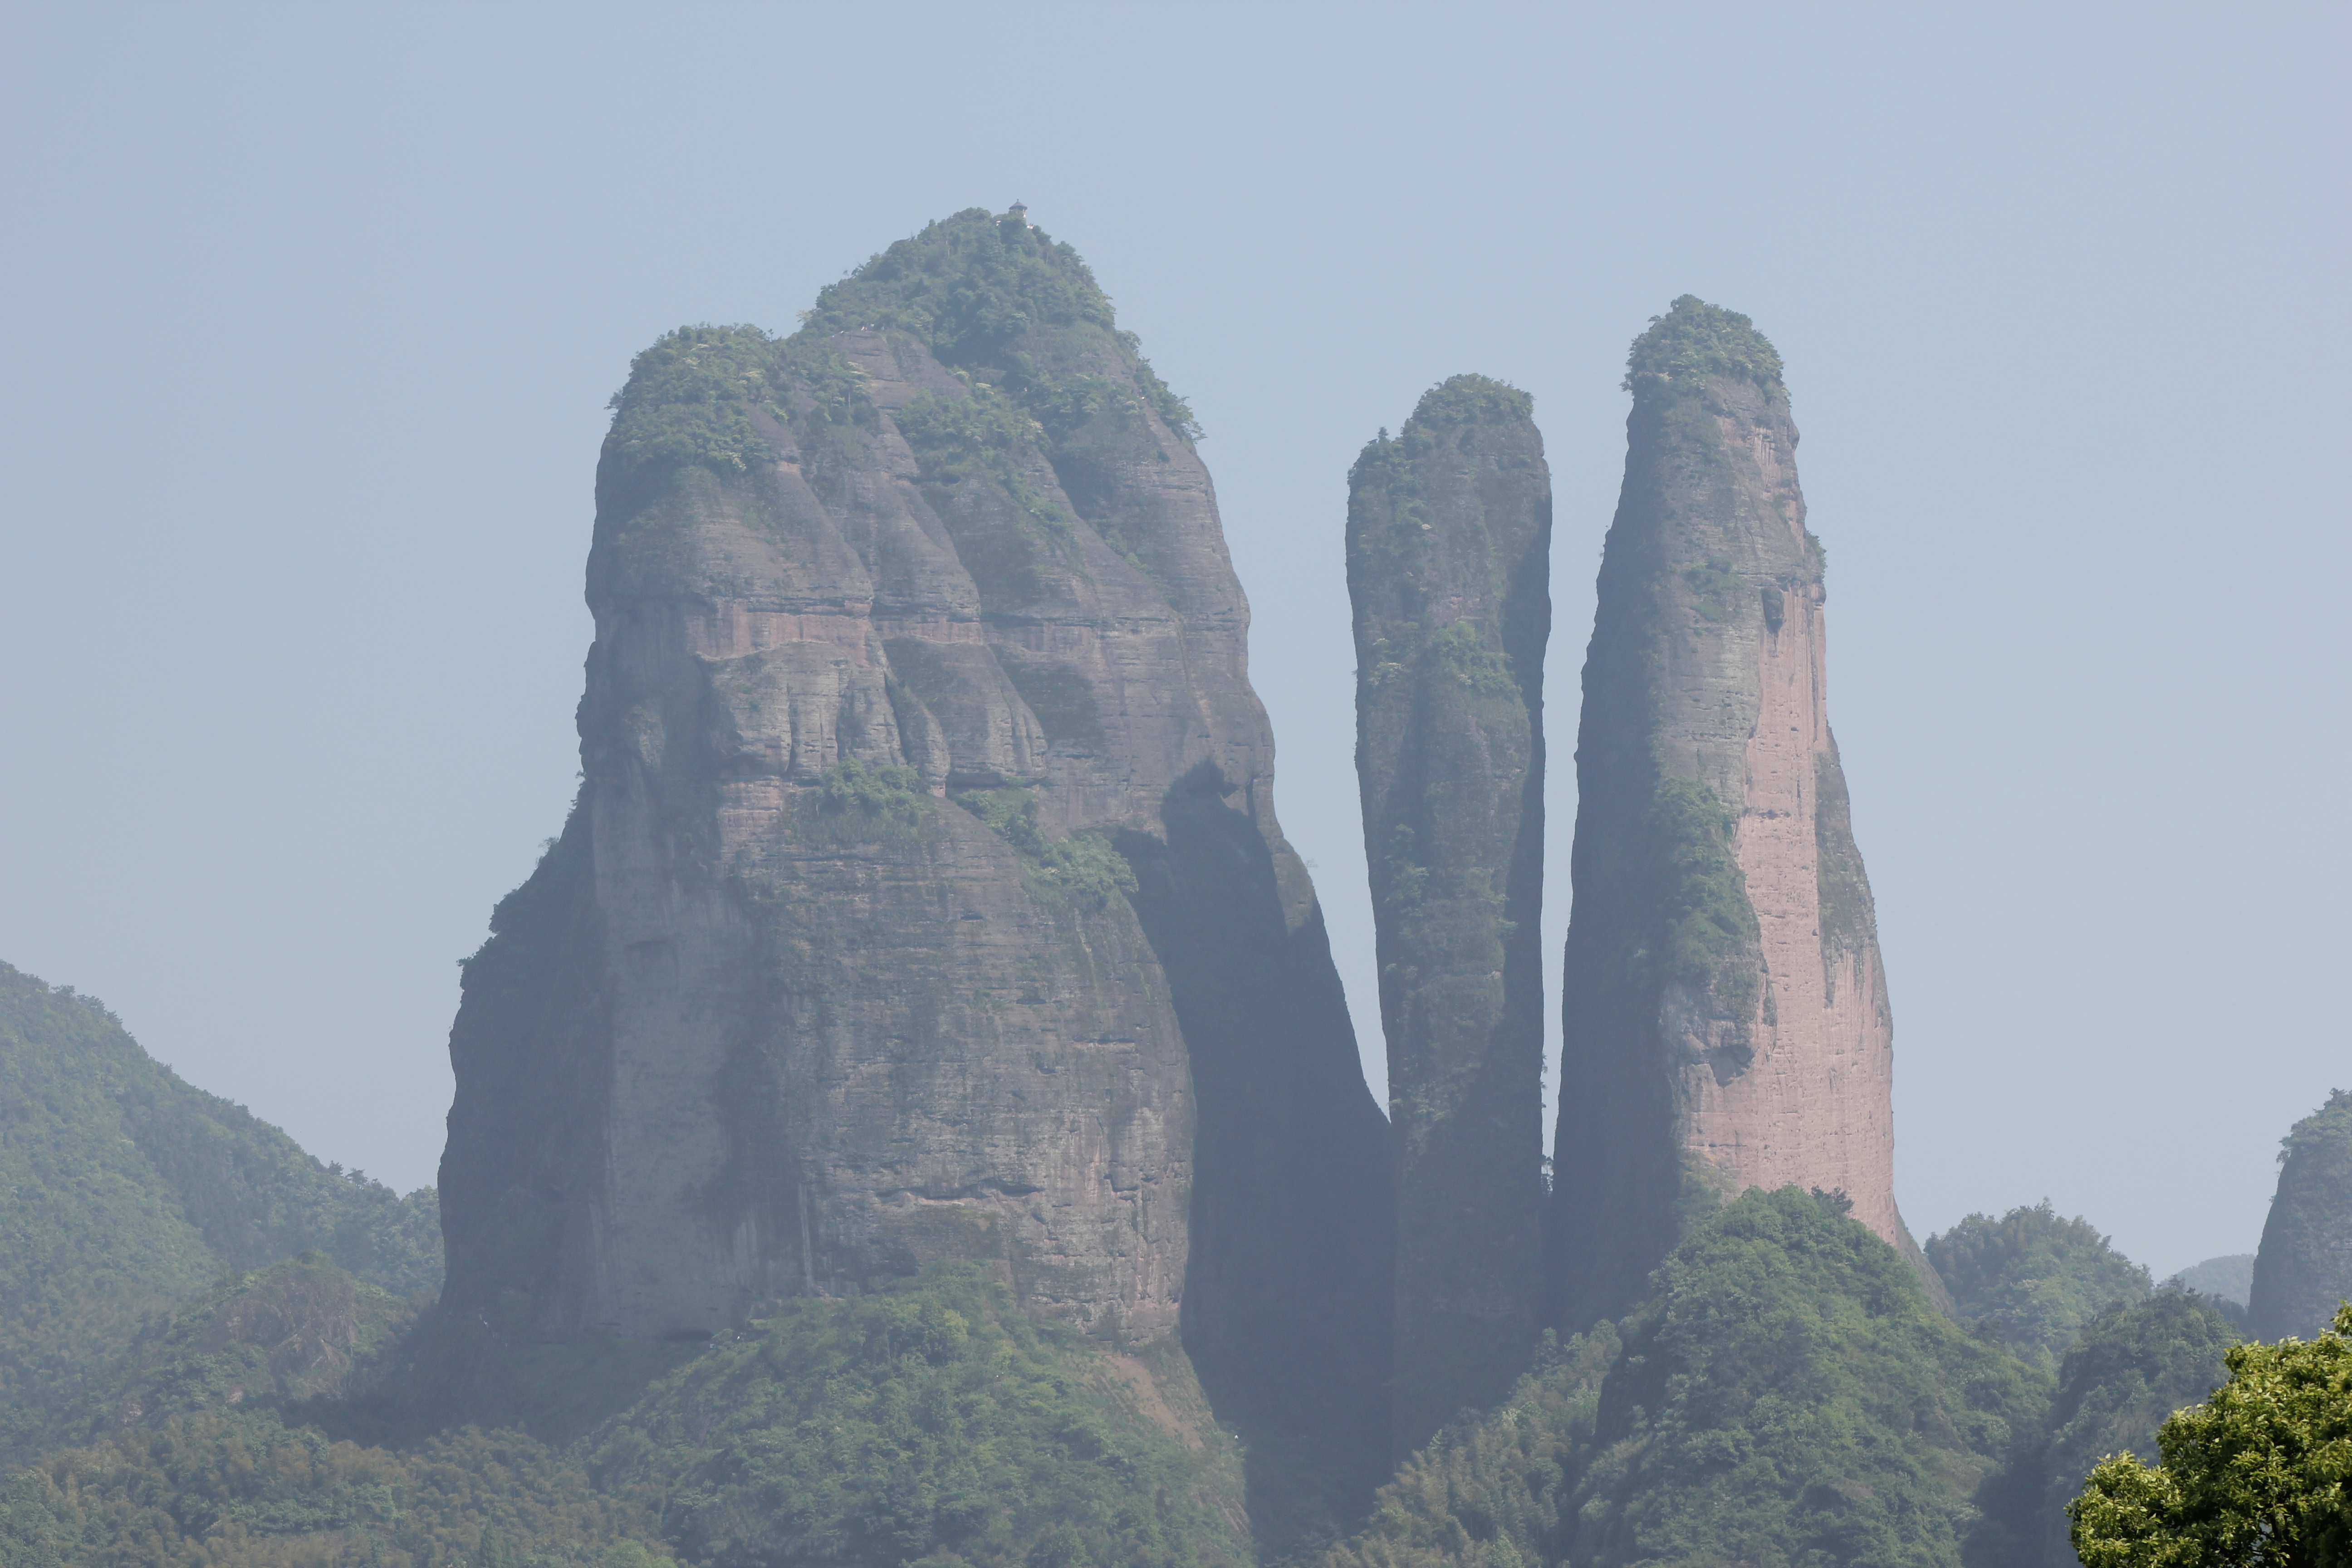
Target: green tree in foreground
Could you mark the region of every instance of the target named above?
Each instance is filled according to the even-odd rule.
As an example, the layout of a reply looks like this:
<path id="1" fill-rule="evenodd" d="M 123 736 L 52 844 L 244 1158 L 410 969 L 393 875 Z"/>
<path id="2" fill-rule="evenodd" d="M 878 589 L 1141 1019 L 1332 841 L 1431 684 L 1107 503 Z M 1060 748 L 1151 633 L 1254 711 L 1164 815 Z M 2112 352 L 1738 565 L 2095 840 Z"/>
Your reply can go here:
<path id="1" fill-rule="evenodd" d="M 2352 1563 L 2352 1305 L 2345 1305 L 2316 1340 L 2242 1344 L 2225 1352 L 2230 1379 L 2202 1404 L 2177 1412 L 2158 1432 L 2161 1462 L 2153 1468 L 2126 1454 L 2099 1463 L 2069 1509 L 2075 1548 L 2086 1568 L 2318 1568 Z"/>

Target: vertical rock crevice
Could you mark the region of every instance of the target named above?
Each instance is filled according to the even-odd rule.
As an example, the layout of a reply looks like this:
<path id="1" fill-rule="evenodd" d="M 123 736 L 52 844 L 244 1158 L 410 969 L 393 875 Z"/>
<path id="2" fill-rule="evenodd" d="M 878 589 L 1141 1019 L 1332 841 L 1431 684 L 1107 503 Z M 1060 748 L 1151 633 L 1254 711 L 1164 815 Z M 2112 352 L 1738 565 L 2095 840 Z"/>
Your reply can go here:
<path id="1" fill-rule="evenodd" d="M 1542 1011 L 1539 937 L 1543 836 L 1542 662 L 1549 627 L 1550 479 L 1527 394 L 1484 377 L 1464 374 L 1433 388 L 1394 440 L 1384 434 L 1363 451 L 1351 473 L 1347 551 L 1358 666 L 1358 767 L 1376 927 L 1398 1194 L 1393 1442 L 1400 1456 L 1418 1447 L 1462 1409 L 1498 1400 L 1526 1367 L 1535 1342 L 1540 1275 Z"/>
<path id="2" fill-rule="evenodd" d="M 1579 805 L 1563 982 L 1563 1058 L 1549 1250 L 1549 1311 L 1571 1327 L 1623 1310 L 1692 1215 L 1748 1187 L 1795 1185 L 1844 1194 L 1854 1215 L 1907 1256 L 1934 1296 L 1943 1294 L 1896 1213 L 1892 1184 L 1892 1027 L 1868 883 L 1852 837 L 1845 784 L 1827 719 L 1823 549 L 1809 531 L 1794 460 L 1797 439 L 1777 353 L 1747 318 L 1684 296 L 1633 344 L 1626 384 L 1633 395 L 1624 488 L 1603 552 L 1578 744 Z"/>

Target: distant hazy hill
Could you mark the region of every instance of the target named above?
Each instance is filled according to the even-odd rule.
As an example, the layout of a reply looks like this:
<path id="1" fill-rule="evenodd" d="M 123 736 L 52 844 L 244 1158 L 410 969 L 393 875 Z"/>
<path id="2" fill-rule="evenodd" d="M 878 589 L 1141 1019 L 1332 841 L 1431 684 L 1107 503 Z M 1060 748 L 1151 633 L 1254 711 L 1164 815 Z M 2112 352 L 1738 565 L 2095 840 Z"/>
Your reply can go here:
<path id="1" fill-rule="evenodd" d="M 100 1004 L 0 963 L 0 1457 L 20 1452 L 58 1409 L 85 1392 L 151 1318 L 205 1290 L 230 1270 L 246 1271 L 315 1248 L 361 1278 L 401 1296 L 439 1288 L 437 1199 L 429 1188 L 404 1197 L 320 1163 L 283 1132 L 234 1104 L 193 1088 L 148 1056 Z"/>
<path id="2" fill-rule="evenodd" d="M 2256 1255 L 2249 1253 L 2211 1258 L 2180 1271 L 2166 1281 L 2185 1289 L 2213 1297 L 2243 1310 L 2249 1299 Z"/>

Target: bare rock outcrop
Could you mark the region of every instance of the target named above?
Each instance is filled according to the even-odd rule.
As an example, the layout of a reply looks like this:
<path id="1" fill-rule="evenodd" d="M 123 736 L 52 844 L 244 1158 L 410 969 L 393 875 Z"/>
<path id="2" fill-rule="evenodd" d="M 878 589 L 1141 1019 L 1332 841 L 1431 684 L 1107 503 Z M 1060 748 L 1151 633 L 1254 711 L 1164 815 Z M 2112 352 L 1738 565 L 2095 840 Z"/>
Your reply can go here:
<path id="1" fill-rule="evenodd" d="M 1543 842 L 1542 663 L 1549 628 L 1550 479 L 1526 393 L 1467 374 L 1432 389 L 1393 441 L 1384 435 L 1366 448 L 1351 472 L 1347 545 L 1358 665 L 1359 773 L 1378 943 L 1398 1188 L 1394 1441 L 1400 1455 L 1415 1450 L 1458 1411 L 1499 1400 L 1527 1366 L 1537 1337 L 1540 1282 L 1542 997 L 1539 928 Z"/>
<path id="2" fill-rule="evenodd" d="M 939 222 L 824 291 L 799 333 L 682 328 L 637 358 L 604 452 L 588 587 L 597 628 L 580 712 L 583 785 L 566 829 L 468 963 L 451 1047 L 457 1084 L 441 1181 L 453 1309 L 537 1334 L 704 1335 L 791 1293 L 834 1293 L 951 1257 L 1000 1264 L 1029 1306 L 1111 1342 L 1182 1337 L 1226 1419 L 1263 1405 L 1347 1448 L 1372 1414 L 1333 1405 L 1339 1363 L 1385 1356 L 1386 1156 L 1307 875 L 1275 821 L 1272 735 L 1246 678 L 1247 605 L 1231 568 L 1189 412 L 1155 377 L 1081 261 L 1013 213 Z"/>
<path id="3" fill-rule="evenodd" d="M 1892 1026 L 1868 884 L 1851 833 L 1845 784 L 1826 712 L 1823 550 L 1808 530 L 1779 356 L 1745 318 L 1685 296 L 1633 345 L 1626 479 L 1601 567 L 1578 746 L 1579 806 L 1563 985 L 1564 1046 L 1549 1267 L 1556 1310 L 1570 1324 L 1616 1313 L 1634 1300 L 1689 1215 L 1750 1186 L 1817 1188 L 1849 1199 L 1852 1215 L 1907 1254 L 1934 1295 L 1942 1292 L 1903 1226 L 1893 1197 Z"/>
<path id="4" fill-rule="evenodd" d="M 2248 1327 L 2252 1338 L 2270 1342 L 2290 1335 L 2310 1340 L 2329 1327 L 2341 1302 L 2352 1297 L 2352 1091 L 2336 1090 L 2319 1110 L 2297 1123 L 2283 1142 L 2281 1173 L 2256 1258 L 2248 1308 Z"/>

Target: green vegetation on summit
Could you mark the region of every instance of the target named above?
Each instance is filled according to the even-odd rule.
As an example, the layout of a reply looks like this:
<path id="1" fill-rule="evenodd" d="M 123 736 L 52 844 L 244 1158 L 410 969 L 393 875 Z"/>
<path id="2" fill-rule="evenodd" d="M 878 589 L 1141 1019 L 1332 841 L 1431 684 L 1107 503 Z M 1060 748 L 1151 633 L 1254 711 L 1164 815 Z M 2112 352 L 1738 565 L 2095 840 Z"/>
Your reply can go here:
<path id="1" fill-rule="evenodd" d="M 227 1101 L 193 1088 L 148 1056 L 100 1004 L 0 963 L 0 1188 L 10 1195 L 0 1215 L 0 1384 L 7 1397 L 0 1420 L 0 1458 L 44 1439 L 46 1424 L 77 1404 L 141 1330 L 231 1271 L 249 1270 L 312 1249 L 400 1298 L 440 1284 L 437 1205 L 430 1188 L 405 1196 L 314 1160 L 281 1131 Z"/>
<path id="2" fill-rule="evenodd" d="M 929 225 L 917 236 L 897 242 L 845 279 L 822 289 L 803 327 L 803 336 L 819 336 L 863 327 L 906 331 L 925 343 L 940 362 L 1008 395 L 1020 411 L 1040 423 L 1054 444 L 1098 430 L 1101 424 L 1131 425 L 1131 396 L 1100 359 L 1108 350 L 1136 382 L 1141 398 L 1181 440 L 1197 440 L 1201 433 L 1191 411 L 1152 372 L 1134 335 L 1117 329 L 1112 304 L 1075 249 L 1027 224 L 1020 208 L 1001 217 L 976 207 Z"/>
<path id="3" fill-rule="evenodd" d="M 1652 318 L 1652 326 L 1636 339 L 1630 353 L 1624 387 L 1638 398 L 1693 396 L 1709 376 L 1738 377 L 1768 388 L 1779 384 L 1783 366 L 1779 353 L 1746 316 L 1685 295 L 1675 299 L 1665 316 Z"/>

